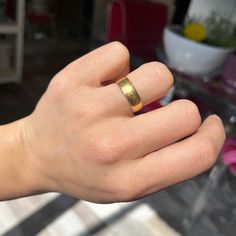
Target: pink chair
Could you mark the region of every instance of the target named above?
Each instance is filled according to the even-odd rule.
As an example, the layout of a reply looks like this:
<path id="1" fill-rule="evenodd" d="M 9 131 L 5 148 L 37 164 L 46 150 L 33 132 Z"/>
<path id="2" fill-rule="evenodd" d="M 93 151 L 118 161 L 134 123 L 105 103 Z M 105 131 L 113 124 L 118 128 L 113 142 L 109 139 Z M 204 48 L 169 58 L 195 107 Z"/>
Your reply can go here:
<path id="1" fill-rule="evenodd" d="M 159 3 L 155 3 L 141 0 L 113 0 L 110 6 L 108 15 L 107 38 L 109 42 L 114 41 L 119 41 L 126 45 L 130 52 L 131 56 L 131 68 L 133 69 L 144 62 L 156 60 L 156 48 L 161 44 L 163 31 L 168 19 L 168 10 L 167 6 Z M 139 113 L 144 113 L 161 107 L 159 101 L 157 101 L 144 107 Z"/>
<path id="2" fill-rule="evenodd" d="M 236 137 L 232 138 L 227 139 L 224 145 L 222 152 L 222 161 L 229 169 L 232 174 L 236 175 Z"/>
<path id="3" fill-rule="evenodd" d="M 111 4 L 109 12 L 108 21 L 108 27 L 107 34 L 108 41 L 113 41 L 117 40 L 125 44 L 130 51 L 131 55 L 133 55 L 145 61 L 151 61 L 156 59 L 156 48 L 161 44 L 163 31 L 164 27 L 167 23 L 168 17 L 168 10 L 167 6 L 163 4 L 140 0 L 114 0 Z"/>

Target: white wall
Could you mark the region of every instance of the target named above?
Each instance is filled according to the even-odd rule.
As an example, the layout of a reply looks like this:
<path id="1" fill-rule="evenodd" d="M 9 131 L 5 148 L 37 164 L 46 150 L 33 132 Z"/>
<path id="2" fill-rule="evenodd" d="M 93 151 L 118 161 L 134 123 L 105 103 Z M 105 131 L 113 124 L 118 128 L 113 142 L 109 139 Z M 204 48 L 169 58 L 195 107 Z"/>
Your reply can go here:
<path id="1" fill-rule="evenodd" d="M 232 19 L 233 22 L 236 22 L 236 0 L 192 0 L 188 11 L 188 15 L 191 17 L 192 16 L 206 18 L 212 11 L 216 11 L 217 12 L 223 16 L 229 19 Z"/>

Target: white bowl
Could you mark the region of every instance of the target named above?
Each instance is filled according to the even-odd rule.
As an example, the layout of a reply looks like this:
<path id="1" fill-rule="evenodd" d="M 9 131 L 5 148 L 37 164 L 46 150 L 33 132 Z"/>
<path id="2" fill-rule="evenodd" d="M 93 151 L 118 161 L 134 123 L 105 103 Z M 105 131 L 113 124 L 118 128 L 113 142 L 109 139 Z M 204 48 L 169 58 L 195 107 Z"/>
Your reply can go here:
<path id="1" fill-rule="evenodd" d="M 164 48 L 171 67 L 177 70 L 186 74 L 195 76 L 204 77 L 209 77 L 219 72 L 228 56 L 233 50 L 231 49 L 211 46 L 201 43 L 196 42 L 188 39 L 182 36 L 175 31 L 180 28 L 177 26 L 171 26 L 165 28 L 164 33 Z"/>

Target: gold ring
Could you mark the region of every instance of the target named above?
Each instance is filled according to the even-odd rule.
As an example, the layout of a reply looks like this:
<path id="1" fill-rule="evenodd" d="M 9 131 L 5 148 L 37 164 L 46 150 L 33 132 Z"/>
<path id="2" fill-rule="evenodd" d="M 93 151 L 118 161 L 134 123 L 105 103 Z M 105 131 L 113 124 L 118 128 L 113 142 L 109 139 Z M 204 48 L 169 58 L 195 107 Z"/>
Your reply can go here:
<path id="1" fill-rule="evenodd" d="M 129 79 L 127 77 L 123 79 L 122 79 L 119 81 L 117 83 L 123 93 L 127 99 L 130 104 L 132 109 L 134 113 L 142 109 L 143 105 L 143 104 L 139 95 L 135 88 Z"/>

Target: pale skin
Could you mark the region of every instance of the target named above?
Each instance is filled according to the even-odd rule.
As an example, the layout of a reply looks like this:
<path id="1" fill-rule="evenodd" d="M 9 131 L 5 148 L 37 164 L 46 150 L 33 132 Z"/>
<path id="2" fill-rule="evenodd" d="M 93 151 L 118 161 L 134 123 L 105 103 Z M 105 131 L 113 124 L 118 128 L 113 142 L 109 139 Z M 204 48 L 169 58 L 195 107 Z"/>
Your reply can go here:
<path id="1" fill-rule="evenodd" d="M 41 193 L 54 191 L 69 194 L 88 201 L 103 203 L 126 201 L 137 199 L 158 191 L 166 187 L 185 180 L 197 175 L 210 168 L 215 162 L 225 139 L 224 128 L 220 119 L 214 115 L 210 116 L 202 122 L 196 105 L 189 100 L 181 100 L 175 101 L 164 107 L 135 117 L 127 100 L 115 82 L 126 75 L 132 82 L 145 105 L 164 96 L 173 84 L 173 77 L 167 67 L 157 62 L 147 63 L 129 74 L 129 52 L 122 44 L 115 42 L 97 49 L 73 62 L 57 74 L 52 80 L 47 90 L 40 100 L 32 114 L 18 121 L 0 127 L 0 200 L 6 200 Z"/>

